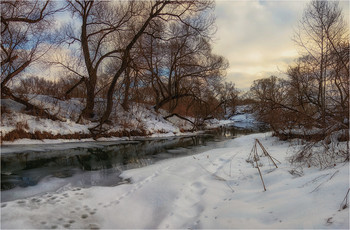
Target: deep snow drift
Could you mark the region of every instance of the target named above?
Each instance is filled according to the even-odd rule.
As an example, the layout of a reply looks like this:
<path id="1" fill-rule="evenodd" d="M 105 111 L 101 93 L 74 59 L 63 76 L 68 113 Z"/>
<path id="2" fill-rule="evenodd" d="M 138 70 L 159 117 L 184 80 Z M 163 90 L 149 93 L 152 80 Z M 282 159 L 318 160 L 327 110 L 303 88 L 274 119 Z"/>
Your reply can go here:
<path id="1" fill-rule="evenodd" d="M 114 187 L 100 187 L 82 188 L 69 186 L 52 193 L 48 193 L 25 199 L 2 203 L 1 208 L 2 228 L 163 228 L 276 228 L 349 228 L 349 208 L 339 211 L 340 206 L 349 187 L 349 163 L 339 164 L 332 168 L 321 171 L 315 168 L 296 169 L 288 163 L 287 158 L 293 152 L 287 142 L 280 142 L 269 133 L 244 136 L 226 142 L 225 147 L 186 157 L 166 160 L 147 167 L 125 171 L 122 176 L 131 180 L 131 184 L 125 184 Z M 263 156 L 261 160 L 261 171 L 268 191 L 264 192 L 257 169 L 246 161 L 253 145 L 255 138 L 259 139 L 270 154 L 281 162 L 276 170 Z"/>

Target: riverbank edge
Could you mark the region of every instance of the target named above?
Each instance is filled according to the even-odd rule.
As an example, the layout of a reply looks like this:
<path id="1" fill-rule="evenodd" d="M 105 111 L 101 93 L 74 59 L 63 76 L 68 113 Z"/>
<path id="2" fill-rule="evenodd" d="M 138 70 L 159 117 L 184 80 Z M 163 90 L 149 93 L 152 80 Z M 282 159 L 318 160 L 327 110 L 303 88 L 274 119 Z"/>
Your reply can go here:
<path id="1" fill-rule="evenodd" d="M 75 148 L 74 144 L 87 143 L 97 143 L 102 142 L 106 143 L 111 142 L 111 144 L 134 141 L 154 140 L 161 139 L 165 139 L 183 137 L 189 137 L 198 135 L 202 135 L 209 131 L 221 128 L 228 125 L 233 125 L 233 122 L 227 123 L 224 125 L 214 125 L 202 130 L 189 132 L 173 133 L 172 132 L 166 133 L 154 133 L 149 135 L 143 136 L 134 136 L 112 137 L 102 137 L 95 139 L 91 138 L 71 139 L 40 139 L 19 139 L 12 141 L 3 141 L 0 146 L 1 154 L 6 154 L 18 152 L 16 148 L 31 146 L 32 148 L 36 146 L 45 146 L 45 150 L 51 150 L 50 145 L 56 145 L 51 147 L 54 149 L 57 145 L 72 144 L 72 146 L 65 146 L 68 148 L 66 149 Z"/>

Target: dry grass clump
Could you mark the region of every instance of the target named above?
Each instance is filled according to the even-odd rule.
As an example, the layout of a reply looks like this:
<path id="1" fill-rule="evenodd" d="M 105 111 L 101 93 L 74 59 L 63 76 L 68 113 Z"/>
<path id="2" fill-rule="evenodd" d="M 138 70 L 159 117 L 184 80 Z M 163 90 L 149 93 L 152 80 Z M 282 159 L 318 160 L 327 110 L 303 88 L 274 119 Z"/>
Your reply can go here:
<path id="1" fill-rule="evenodd" d="M 348 130 L 342 130 L 333 133 L 325 138 L 321 140 L 312 141 L 308 141 L 306 144 L 302 146 L 300 150 L 290 158 L 290 163 L 309 167 L 313 166 L 318 167 L 322 169 L 334 166 L 339 163 L 349 161 L 349 135 Z"/>
<path id="2" fill-rule="evenodd" d="M 28 125 L 27 121 L 19 121 L 21 122 L 17 122 L 16 125 L 16 129 L 19 130 L 28 130 L 29 129 L 29 125 Z"/>

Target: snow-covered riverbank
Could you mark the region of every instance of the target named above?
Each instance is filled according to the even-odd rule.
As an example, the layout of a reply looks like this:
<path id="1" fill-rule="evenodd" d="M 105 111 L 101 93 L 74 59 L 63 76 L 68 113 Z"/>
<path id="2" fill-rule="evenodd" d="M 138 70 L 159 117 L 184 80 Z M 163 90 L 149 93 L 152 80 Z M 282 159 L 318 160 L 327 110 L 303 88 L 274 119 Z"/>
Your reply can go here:
<path id="1" fill-rule="evenodd" d="M 220 148 L 192 156 L 174 159 L 165 160 L 143 168 L 125 171 L 122 176 L 130 179 L 132 183 L 113 187 L 99 187 L 83 188 L 67 186 L 54 193 L 48 193 L 33 197 L 4 203 L 1 204 L 1 219 L 2 228 L 164 228 L 319 228 L 349 228 L 349 208 L 338 211 L 349 186 L 349 164 L 339 164 L 332 168 L 321 171 L 315 168 L 305 168 L 302 174 L 292 172 L 293 168 L 286 159 L 292 151 L 287 142 L 282 142 L 271 136 L 271 133 L 243 136 L 226 142 L 225 148 Z M 270 154 L 281 162 L 276 170 L 263 158 L 261 168 L 267 191 L 264 192 L 257 169 L 246 162 L 255 139 L 259 138 Z"/>
<path id="2" fill-rule="evenodd" d="M 76 120 L 84 106 L 80 100 L 74 99 L 63 101 L 48 96 L 38 95 L 32 98 L 32 102 L 55 114 L 62 119 L 56 121 L 27 114 L 24 106 L 9 99 L 0 99 L 0 103 L 3 108 L 0 129 L 2 150 L 4 150 L 4 146 L 11 146 L 36 145 L 46 144 L 48 145 L 64 143 L 107 141 L 120 141 L 138 139 L 141 137 L 150 138 L 164 138 L 169 137 L 194 135 L 199 133 L 193 131 L 193 125 L 187 121 L 176 117 L 165 119 L 163 117 L 169 114 L 161 108 L 157 113 L 152 107 L 148 105 L 133 103 L 129 112 L 123 110 L 120 106 L 114 108 L 113 117 L 114 122 L 108 126 L 106 133 L 100 137 L 94 139 L 89 129 L 97 125 L 98 123 L 86 120 L 82 123 L 77 123 L 73 121 Z M 233 125 L 236 127 L 246 129 L 256 129 L 259 125 L 247 104 L 242 106 L 237 106 L 237 113 L 229 119 L 223 120 L 212 119 L 205 121 L 204 126 L 208 129 L 228 125 Z M 188 117 L 189 121 L 195 118 Z"/>

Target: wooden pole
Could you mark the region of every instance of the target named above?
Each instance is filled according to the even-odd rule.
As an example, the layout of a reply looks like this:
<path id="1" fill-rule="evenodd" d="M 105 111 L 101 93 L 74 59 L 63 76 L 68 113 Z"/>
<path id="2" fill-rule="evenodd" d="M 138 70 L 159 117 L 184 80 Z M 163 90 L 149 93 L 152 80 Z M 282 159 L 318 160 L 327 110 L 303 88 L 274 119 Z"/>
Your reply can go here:
<path id="1" fill-rule="evenodd" d="M 264 188 L 264 191 L 266 191 L 266 189 L 263 179 L 259 166 L 257 160 L 258 159 L 254 157 L 258 171 Z M 256 142 L 255 145 L 255 155 L 257 156 Z"/>

